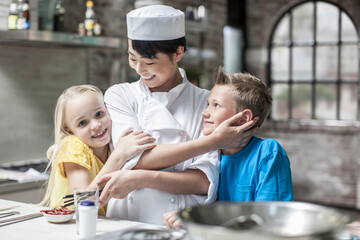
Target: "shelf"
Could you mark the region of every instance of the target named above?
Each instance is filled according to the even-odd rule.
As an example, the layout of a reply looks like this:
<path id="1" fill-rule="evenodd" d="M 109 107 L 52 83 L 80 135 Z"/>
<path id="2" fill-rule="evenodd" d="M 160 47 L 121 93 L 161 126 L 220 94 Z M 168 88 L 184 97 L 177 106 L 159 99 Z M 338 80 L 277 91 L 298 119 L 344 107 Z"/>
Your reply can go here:
<path id="1" fill-rule="evenodd" d="M 107 37 L 94 37 L 82 36 L 77 34 L 69 33 L 61 33 L 49 31 L 25 30 L 15 30 L 13 31 L 0 31 L 0 44 L 3 43 L 15 45 L 28 46 L 51 47 L 70 47 L 87 48 L 91 47 L 96 48 L 121 48 L 121 42 L 119 38 Z"/>

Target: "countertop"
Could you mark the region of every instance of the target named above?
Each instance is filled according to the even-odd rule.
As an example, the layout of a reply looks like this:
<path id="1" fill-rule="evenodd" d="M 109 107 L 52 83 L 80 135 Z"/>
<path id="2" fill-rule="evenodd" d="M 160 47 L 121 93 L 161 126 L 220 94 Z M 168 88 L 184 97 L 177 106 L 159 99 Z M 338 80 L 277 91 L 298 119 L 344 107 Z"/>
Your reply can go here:
<path id="1" fill-rule="evenodd" d="M 47 222 L 43 216 L 32 219 L 3 226 L 0 225 L 0 235 L 1 240 L 12 240 L 17 239 L 28 240 L 51 239 L 57 240 L 72 239 L 79 239 L 76 233 L 76 223 L 74 219 L 66 223 L 56 224 Z M 129 230 L 140 229 L 161 230 L 169 232 L 172 231 L 163 226 L 148 224 L 138 222 L 100 217 L 97 220 L 97 231 L 95 239 L 99 240 L 118 239 L 119 233 L 123 233 Z M 37 213 L 41 210 L 46 208 L 35 205 L 0 199 L 0 209 L 11 206 L 17 206 L 14 208 L 0 212 L 20 211 L 20 216 L 30 214 Z M 354 218 L 352 223 L 348 224 L 339 238 L 343 240 L 358 240 L 360 233 L 360 220 L 358 211 L 353 212 L 349 212 Z M 181 239 L 186 240 L 190 240 L 190 236 L 188 234 Z M 6 218 L 1 218 L 0 220 L 8 219 Z"/>
<path id="2" fill-rule="evenodd" d="M 32 189 L 36 189 L 41 187 L 44 185 L 45 181 L 32 181 L 24 182 L 10 181 L 12 182 L 1 183 L 0 186 L 0 195 L 3 194 L 20 191 Z"/>
<path id="3" fill-rule="evenodd" d="M 48 176 L 44 171 L 48 163 L 48 159 L 35 159 L 31 160 L 23 161 L 16 162 L 0 163 L 0 195 L 14 192 L 25 191 L 31 189 L 38 189 L 42 187 L 46 181 Z"/>
<path id="4" fill-rule="evenodd" d="M 76 223 L 74 218 L 69 222 L 60 224 L 48 223 L 43 216 L 36 218 L 4 226 L 0 226 L 0 235 L 1 240 L 12 240 L 19 239 L 28 240 L 51 239 L 55 240 L 74 239 L 79 239 L 76 233 Z M 99 217 L 97 221 L 97 233 L 96 239 L 106 239 L 105 236 L 113 233 L 135 228 L 162 229 L 169 231 L 167 228 L 161 226 L 131 221 Z M 3 211 L 1 212 L 16 211 L 20 211 L 21 215 L 14 215 L 19 216 L 28 214 L 37 213 L 41 210 L 46 208 L 35 205 L 0 199 L 0 209 L 9 206 L 18 206 L 10 210 Z M 6 218 L 1 218 L 0 220 L 8 219 Z"/>

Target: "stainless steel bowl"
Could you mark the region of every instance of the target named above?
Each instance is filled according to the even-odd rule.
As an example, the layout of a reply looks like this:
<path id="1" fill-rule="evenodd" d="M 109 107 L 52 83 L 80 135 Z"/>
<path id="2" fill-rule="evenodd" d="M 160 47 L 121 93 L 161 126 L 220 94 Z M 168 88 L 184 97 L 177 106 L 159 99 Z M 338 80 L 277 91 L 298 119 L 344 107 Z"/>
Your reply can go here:
<path id="1" fill-rule="evenodd" d="M 296 202 L 218 202 L 212 204 L 190 207 L 183 210 L 178 214 L 189 233 L 194 240 L 227 239 L 225 240 L 238 239 L 302 239 L 306 240 L 315 239 L 335 239 L 338 234 L 352 218 L 348 215 L 336 209 L 308 203 Z"/>

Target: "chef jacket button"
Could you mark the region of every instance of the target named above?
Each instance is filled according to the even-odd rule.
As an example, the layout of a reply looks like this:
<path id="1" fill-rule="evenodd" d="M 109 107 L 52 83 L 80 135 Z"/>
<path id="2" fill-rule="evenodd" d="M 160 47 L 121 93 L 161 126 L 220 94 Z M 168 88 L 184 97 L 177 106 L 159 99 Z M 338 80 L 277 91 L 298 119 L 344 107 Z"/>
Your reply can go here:
<path id="1" fill-rule="evenodd" d="M 127 199 L 131 202 L 133 201 L 133 198 L 131 196 Z"/>
<path id="2" fill-rule="evenodd" d="M 176 200 L 173 198 L 171 198 L 170 201 L 171 203 L 175 203 Z"/>

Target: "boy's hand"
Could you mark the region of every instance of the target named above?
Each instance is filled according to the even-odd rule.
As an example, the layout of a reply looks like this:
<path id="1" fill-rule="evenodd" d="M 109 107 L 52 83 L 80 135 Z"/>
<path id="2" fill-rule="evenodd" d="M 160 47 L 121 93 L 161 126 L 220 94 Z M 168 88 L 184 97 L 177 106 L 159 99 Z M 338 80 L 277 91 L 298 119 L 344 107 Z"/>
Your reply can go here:
<path id="1" fill-rule="evenodd" d="M 168 212 L 163 215 L 163 217 L 164 223 L 167 227 L 172 228 L 178 229 L 182 227 L 181 219 L 179 218 L 178 218 L 177 214 L 179 211 L 180 210 L 176 210 L 174 211 Z"/>
<path id="2" fill-rule="evenodd" d="M 240 122 L 243 116 L 243 112 L 239 112 L 232 117 L 226 120 L 219 125 L 210 136 L 215 138 L 216 149 L 221 149 L 242 148 L 246 146 L 250 140 L 255 134 L 258 129 L 258 127 L 253 128 L 259 118 L 257 117 L 239 126 L 235 125 Z"/>

